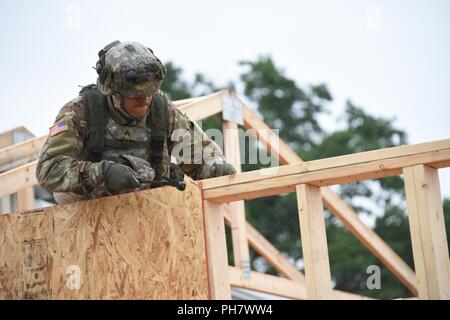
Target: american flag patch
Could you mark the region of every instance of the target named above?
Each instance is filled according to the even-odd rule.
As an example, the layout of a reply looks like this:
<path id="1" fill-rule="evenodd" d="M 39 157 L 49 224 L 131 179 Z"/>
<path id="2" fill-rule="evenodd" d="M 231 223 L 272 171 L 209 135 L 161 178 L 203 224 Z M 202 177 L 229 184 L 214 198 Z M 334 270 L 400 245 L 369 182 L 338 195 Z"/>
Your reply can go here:
<path id="1" fill-rule="evenodd" d="M 50 136 L 53 136 L 57 134 L 68 130 L 68 126 L 66 121 L 63 121 L 50 128 Z"/>

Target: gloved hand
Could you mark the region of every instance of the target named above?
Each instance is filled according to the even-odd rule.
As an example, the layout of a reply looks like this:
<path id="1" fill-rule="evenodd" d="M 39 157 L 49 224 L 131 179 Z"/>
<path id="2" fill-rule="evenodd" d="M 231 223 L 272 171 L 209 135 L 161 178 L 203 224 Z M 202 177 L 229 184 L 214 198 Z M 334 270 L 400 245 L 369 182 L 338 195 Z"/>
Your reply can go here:
<path id="1" fill-rule="evenodd" d="M 103 160 L 102 165 L 103 177 L 107 190 L 113 194 L 117 194 L 123 192 L 129 191 L 136 188 L 140 187 L 140 183 L 137 178 L 137 173 L 127 166 L 111 161 Z"/>
<path id="2" fill-rule="evenodd" d="M 184 179 L 185 174 L 184 173 L 179 165 L 172 163 L 170 163 L 170 178 L 179 181 L 183 181 Z"/>
<path id="3" fill-rule="evenodd" d="M 205 165 L 203 170 L 202 179 L 213 178 L 211 177 L 216 177 L 233 174 L 237 172 L 236 171 L 233 166 L 227 163 L 213 163 L 211 164 L 207 164 Z"/>

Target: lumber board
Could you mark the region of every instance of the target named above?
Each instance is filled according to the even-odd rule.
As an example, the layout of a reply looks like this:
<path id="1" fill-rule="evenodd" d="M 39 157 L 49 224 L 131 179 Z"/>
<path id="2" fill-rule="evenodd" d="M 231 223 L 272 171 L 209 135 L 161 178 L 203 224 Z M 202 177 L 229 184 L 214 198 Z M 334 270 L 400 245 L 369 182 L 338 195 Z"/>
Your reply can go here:
<path id="1" fill-rule="evenodd" d="M 218 300 L 227 300 L 231 299 L 231 293 L 228 275 L 227 273 L 228 261 L 225 233 L 225 229 L 223 213 L 226 205 L 214 203 L 214 202 L 203 200 L 203 207 L 205 227 L 205 235 L 207 255 L 210 295 L 211 299 Z"/>
<path id="2" fill-rule="evenodd" d="M 450 299 L 450 263 L 441 194 L 440 189 L 439 178 L 437 170 L 423 165 L 419 165 L 410 167 L 404 169 L 405 185 L 407 200 L 414 261 L 417 276 L 419 296 L 420 299 Z"/>
<path id="3" fill-rule="evenodd" d="M 201 120 L 218 113 L 222 112 L 222 97 L 229 94 L 227 90 L 222 90 L 207 96 L 202 97 L 185 104 L 178 106 L 179 110 L 186 114 L 190 120 L 195 121 Z"/>
<path id="4" fill-rule="evenodd" d="M 269 168 L 227 176 L 207 179 L 203 185 L 205 199 L 213 200 L 219 202 L 227 202 L 275 195 L 286 192 L 294 192 L 296 185 L 306 183 L 318 186 L 327 186 L 335 184 L 352 183 L 363 180 L 374 179 L 401 174 L 404 167 L 420 164 L 426 164 L 435 168 L 437 163 L 446 166 L 450 166 L 450 139 L 419 144 L 392 148 L 396 150 L 379 150 L 306 162 L 298 164 Z"/>
<path id="5" fill-rule="evenodd" d="M 303 255 L 308 299 L 333 299 L 331 277 L 326 232 L 323 209 L 323 204 L 319 187 L 306 184 L 296 186 L 298 211 L 300 224 Z"/>
<path id="6" fill-rule="evenodd" d="M 244 280 L 243 272 L 238 268 L 230 266 L 229 269 L 229 274 L 231 286 L 241 288 L 262 292 L 292 299 L 305 300 L 307 299 L 305 284 L 300 283 L 295 281 L 259 272 L 252 271 L 251 280 L 249 281 Z M 333 290 L 333 297 L 337 300 L 372 300 L 372 298 L 338 290 Z"/>
<path id="7" fill-rule="evenodd" d="M 234 202 L 228 204 L 229 214 L 231 218 L 231 231 L 233 247 L 234 264 L 239 267 L 247 271 L 246 275 L 250 277 L 250 256 L 246 231 L 245 205 L 243 200 Z M 230 121 L 224 120 L 222 126 L 223 126 L 224 146 L 224 152 L 226 161 L 232 165 L 236 170 L 236 172 L 241 172 L 240 144 L 237 124 Z"/>
<path id="8" fill-rule="evenodd" d="M 36 170 L 37 161 L 33 161 L 33 162 L 26 164 L 0 174 L 0 197 L 15 193 L 25 188 L 33 186 L 38 184 L 35 172 Z"/>
<path id="9" fill-rule="evenodd" d="M 40 136 L 42 137 L 33 138 L 29 140 L 9 146 L 0 150 L 0 172 L 8 170 L 31 161 L 37 159 L 37 158 L 47 136 Z"/>

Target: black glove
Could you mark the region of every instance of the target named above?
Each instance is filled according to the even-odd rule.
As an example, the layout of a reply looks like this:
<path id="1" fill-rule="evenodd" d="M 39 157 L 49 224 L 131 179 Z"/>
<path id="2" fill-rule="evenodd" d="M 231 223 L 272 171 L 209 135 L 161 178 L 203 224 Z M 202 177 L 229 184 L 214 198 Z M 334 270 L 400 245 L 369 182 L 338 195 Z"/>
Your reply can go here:
<path id="1" fill-rule="evenodd" d="M 207 169 L 203 172 L 205 172 L 203 179 L 222 176 L 228 175 L 236 173 L 236 171 L 233 166 L 227 163 L 213 163 L 212 165 L 208 165 Z"/>
<path id="2" fill-rule="evenodd" d="M 102 163 L 103 176 L 104 180 L 107 190 L 113 194 L 117 194 L 123 192 L 130 191 L 136 188 L 140 187 L 140 183 L 137 178 L 137 173 L 127 166 L 111 161 L 103 160 Z"/>
<path id="3" fill-rule="evenodd" d="M 184 181 L 184 177 L 185 175 L 180 166 L 176 164 L 172 163 L 170 163 L 170 178 L 179 181 Z"/>

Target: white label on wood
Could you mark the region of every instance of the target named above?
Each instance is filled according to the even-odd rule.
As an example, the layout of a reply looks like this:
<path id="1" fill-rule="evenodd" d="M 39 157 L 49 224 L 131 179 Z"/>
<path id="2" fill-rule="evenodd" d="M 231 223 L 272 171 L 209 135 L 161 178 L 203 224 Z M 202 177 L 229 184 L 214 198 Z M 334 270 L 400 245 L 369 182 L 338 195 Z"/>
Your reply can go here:
<path id="1" fill-rule="evenodd" d="M 240 103 L 235 97 L 231 96 L 224 95 L 223 97 L 222 95 L 222 105 L 223 109 L 222 113 L 223 119 L 229 121 L 242 125 L 244 124 L 242 108 Z"/>

